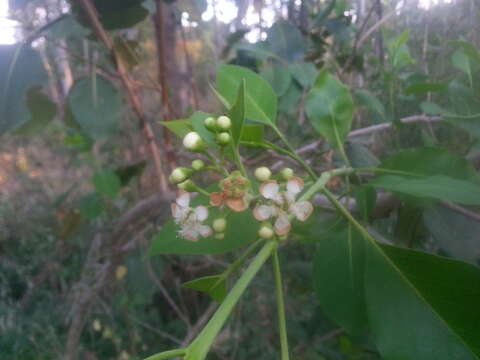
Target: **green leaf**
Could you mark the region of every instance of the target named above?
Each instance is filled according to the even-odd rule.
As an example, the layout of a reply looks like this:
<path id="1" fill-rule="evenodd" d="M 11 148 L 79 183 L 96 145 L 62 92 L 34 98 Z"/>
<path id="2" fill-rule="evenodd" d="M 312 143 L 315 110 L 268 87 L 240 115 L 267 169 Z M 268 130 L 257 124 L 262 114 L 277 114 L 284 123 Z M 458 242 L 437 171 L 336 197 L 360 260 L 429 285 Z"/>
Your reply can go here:
<path id="1" fill-rule="evenodd" d="M 214 275 L 212 276 L 207 276 L 196 279 L 182 284 L 182 287 L 191 289 L 207 293 L 213 300 L 221 303 L 226 296 L 228 292 L 225 279 L 223 279 L 221 275 Z"/>
<path id="2" fill-rule="evenodd" d="M 470 60 L 468 56 L 461 50 L 457 50 L 452 56 L 451 61 L 452 59 L 452 64 L 458 69 L 464 72 L 468 77 L 471 84 L 472 82 L 472 70 L 470 64 Z"/>
<path id="3" fill-rule="evenodd" d="M 432 102 L 422 102 L 420 106 L 422 110 L 425 114 L 432 115 L 441 115 L 449 113 L 448 111 L 437 104 Z"/>
<path id="4" fill-rule="evenodd" d="M 430 176 L 422 178 L 406 178 L 402 176 L 390 175 L 384 175 L 370 182 L 369 185 L 378 188 L 407 195 L 423 198 L 455 202 L 466 205 L 480 205 L 480 185 L 470 182 L 462 180 L 458 180 L 447 176 L 440 175 Z"/>
<path id="5" fill-rule="evenodd" d="M 346 147 L 346 152 L 349 159 L 353 168 L 367 168 L 374 167 L 378 166 L 379 162 L 378 158 L 376 157 L 368 147 L 359 143 L 355 141 L 351 141 Z"/>
<path id="6" fill-rule="evenodd" d="M 289 70 L 295 80 L 304 88 L 309 88 L 313 85 L 316 78 L 318 74 L 318 71 L 313 63 L 296 63 L 289 66 Z"/>
<path id="7" fill-rule="evenodd" d="M 118 195 L 121 189 L 121 182 L 118 176 L 114 172 L 110 171 L 97 172 L 99 173 L 94 174 L 92 181 L 95 188 L 98 193 L 106 196 L 113 199 Z"/>
<path id="8" fill-rule="evenodd" d="M 364 249 L 364 238 L 348 224 L 343 220 L 323 236 L 319 237 L 314 260 L 313 274 L 315 291 L 324 311 L 341 326 L 351 333 L 357 333 L 366 328 L 366 315 L 363 289 Z"/>
<path id="9" fill-rule="evenodd" d="M 478 336 L 480 332 L 480 314 L 477 310 L 480 299 L 480 270 L 472 265 L 413 250 L 402 249 L 391 246 L 370 244 L 367 248 L 367 262 L 365 274 L 365 284 L 366 304 L 369 322 L 373 332 L 377 346 L 384 359 L 421 360 L 450 360 L 454 359 L 471 360 L 480 359 L 480 344 Z"/>
<path id="10" fill-rule="evenodd" d="M 215 135 L 206 128 L 204 124 L 204 120 L 209 117 L 216 117 L 214 115 L 198 111 L 191 115 L 190 119 L 189 119 L 193 128 L 208 145 L 213 148 L 218 148 L 218 145 L 215 140 Z"/>
<path id="11" fill-rule="evenodd" d="M 301 33 L 297 27 L 286 21 L 277 21 L 267 32 L 267 46 L 268 50 L 280 58 L 289 63 L 292 63 L 300 60 L 304 57 L 305 49 L 305 42 Z"/>
<path id="12" fill-rule="evenodd" d="M 241 213 L 233 213 L 229 215 L 227 229 L 223 240 L 216 239 L 212 236 L 207 238 L 202 238 L 195 242 L 184 239 L 178 236 L 179 227 L 172 221 L 167 222 L 163 227 L 161 231 L 154 235 L 150 249 L 150 255 L 168 254 L 189 255 L 216 254 L 220 254 L 228 252 L 244 246 L 257 239 L 258 226 L 250 211 L 245 211 Z M 216 208 L 211 208 L 209 211 L 209 219 L 214 219 L 222 213 Z M 194 207 L 203 202 L 196 199 L 192 202 Z M 212 220 L 208 221 L 204 223 L 210 225 Z M 204 199 L 203 204 L 208 203 Z"/>
<path id="13" fill-rule="evenodd" d="M 447 83 L 428 83 L 424 82 L 422 83 L 415 83 L 406 88 L 404 92 L 407 95 L 418 95 L 425 94 L 431 92 L 436 92 L 447 89 L 449 84 Z"/>
<path id="14" fill-rule="evenodd" d="M 30 112 L 31 117 L 29 121 L 16 129 L 14 133 L 17 135 L 28 136 L 37 135 L 55 118 L 57 111 L 56 105 L 50 100 L 50 98 L 41 91 L 41 87 L 32 87 L 27 92 L 27 106 Z"/>
<path id="15" fill-rule="evenodd" d="M 462 49 L 465 54 L 472 60 L 472 62 L 478 64 L 476 65 L 480 65 L 480 53 L 478 49 L 475 46 L 468 42 L 464 41 L 453 41 L 450 43 L 457 46 Z"/>
<path id="16" fill-rule="evenodd" d="M 238 148 L 238 146 L 242 137 L 243 133 L 245 118 L 245 108 L 246 90 L 245 81 L 243 81 L 239 88 L 237 98 L 235 103 L 228 113 L 229 116 L 232 121 L 231 133 L 232 135 L 232 144 L 234 148 Z"/>
<path id="17" fill-rule="evenodd" d="M 17 128 L 23 124 L 30 120 L 31 116 L 26 104 L 27 96 L 27 91 L 34 86 L 42 85 L 47 79 L 47 75 L 43 67 L 41 59 L 37 52 L 28 46 L 18 45 L 0 45 L 0 135 L 9 130 Z"/>
<path id="18" fill-rule="evenodd" d="M 96 193 L 91 193 L 82 198 L 79 205 L 79 210 L 81 215 L 90 220 L 93 220 L 99 217 L 102 213 L 104 209 L 103 199 Z"/>
<path id="19" fill-rule="evenodd" d="M 117 131 L 120 120 L 122 108 L 122 101 L 119 93 L 112 83 L 107 79 L 101 76 L 95 76 L 78 81 L 70 90 L 67 100 L 75 120 L 80 127 L 83 133 L 95 140 L 102 139 L 112 135 Z"/>
<path id="20" fill-rule="evenodd" d="M 402 151 L 383 161 L 379 167 L 385 169 L 401 171 L 420 177 L 424 176 L 439 175 L 444 175 L 456 179 L 460 179 L 469 180 L 473 182 L 477 182 L 479 178 L 474 168 L 467 160 L 460 156 L 450 152 L 448 150 L 436 147 L 426 147 L 424 148 L 419 148 Z"/>
<path id="21" fill-rule="evenodd" d="M 374 188 L 367 186 L 357 187 L 354 191 L 354 195 L 356 202 L 356 207 L 361 217 L 364 221 L 368 221 L 372 216 L 375 209 L 376 204 L 376 200 L 377 194 Z"/>
<path id="22" fill-rule="evenodd" d="M 183 138 L 187 133 L 192 131 L 193 130 L 192 123 L 191 119 L 179 119 L 177 120 L 163 121 L 159 123 L 163 126 L 164 126 L 171 131 L 176 135 L 181 138 Z"/>
<path id="23" fill-rule="evenodd" d="M 337 79 L 325 70 L 322 70 L 316 80 L 314 86 L 310 91 L 307 97 L 306 104 L 306 112 L 314 128 L 322 135 L 335 147 L 340 147 L 344 142 L 351 128 L 353 113 L 353 101 L 347 88 Z"/>
<path id="24" fill-rule="evenodd" d="M 261 142 L 263 141 L 264 133 L 264 126 L 262 125 L 245 125 L 243 129 L 241 140 L 241 141 L 250 142 Z"/>
<path id="25" fill-rule="evenodd" d="M 449 255 L 455 258 L 472 262 L 480 260 L 480 244 L 478 240 L 478 234 L 480 234 L 480 224 L 479 222 L 456 211 L 442 206 L 433 206 L 424 210 L 423 217 L 423 222 L 439 247 Z"/>
<path id="26" fill-rule="evenodd" d="M 144 171 L 147 164 L 146 161 L 140 161 L 135 163 L 119 167 L 115 169 L 115 174 L 119 179 L 122 187 L 126 186 L 135 178 L 141 176 Z"/>
<path id="27" fill-rule="evenodd" d="M 222 65 L 217 74 L 217 85 L 218 91 L 228 102 L 230 106 L 235 102 L 242 79 L 245 79 L 246 87 L 245 109 L 246 117 L 251 120 L 271 125 L 275 124 L 277 112 L 277 98 L 273 90 L 266 80 L 250 70 L 239 66 L 231 65 Z"/>
<path id="28" fill-rule="evenodd" d="M 53 24 L 49 27 L 47 35 L 52 38 L 55 39 L 78 38 L 82 38 L 86 37 L 90 34 L 90 30 L 84 27 L 76 21 L 73 15 L 64 15 L 63 18 Z"/>
<path id="29" fill-rule="evenodd" d="M 471 135 L 476 137 L 480 137 L 480 101 L 474 90 L 464 85 L 458 81 L 455 80 L 451 82 L 448 90 L 450 99 L 450 104 L 449 108 L 452 108 L 454 115 L 443 115 L 444 119 L 454 126 L 462 129 L 466 131 Z"/>
<path id="30" fill-rule="evenodd" d="M 288 89 L 290 85 L 292 78 L 286 66 L 275 65 L 268 68 L 261 72 L 261 76 L 268 81 L 270 85 L 271 85 L 275 92 L 279 97 L 283 95 Z"/>
<path id="31" fill-rule="evenodd" d="M 384 122 L 386 119 L 386 111 L 384 106 L 377 97 L 367 90 L 365 89 L 354 89 L 354 95 L 358 102 L 366 107 L 371 113 L 379 116 Z"/>

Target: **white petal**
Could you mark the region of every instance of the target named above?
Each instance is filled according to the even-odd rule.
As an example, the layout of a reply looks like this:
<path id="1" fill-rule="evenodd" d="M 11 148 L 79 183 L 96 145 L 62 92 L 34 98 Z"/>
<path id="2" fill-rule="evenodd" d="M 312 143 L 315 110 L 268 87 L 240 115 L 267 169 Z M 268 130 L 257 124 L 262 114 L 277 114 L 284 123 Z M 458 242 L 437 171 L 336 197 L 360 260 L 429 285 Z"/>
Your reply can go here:
<path id="1" fill-rule="evenodd" d="M 253 212 L 254 217 L 259 221 L 263 221 L 267 220 L 273 216 L 276 212 L 276 210 L 274 206 L 268 205 L 260 205 L 256 207 L 255 208 Z"/>
<path id="2" fill-rule="evenodd" d="M 205 221 L 208 217 L 208 209 L 204 206 L 199 206 L 194 209 L 195 214 L 196 218 L 199 222 L 201 222 Z"/>
<path id="3" fill-rule="evenodd" d="M 191 241 L 198 241 L 198 231 L 196 231 L 195 227 L 190 226 L 186 226 L 180 230 L 180 235 L 181 237 Z"/>
<path id="4" fill-rule="evenodd" d="M 294 195 L 294 196 L 301 192 L 304 187 L 304 183 L 302 179 L 298 177 L 292 177 L 287 183 L 287 187 L 286 185 L 287 191 L 287 193 Z"/>
<path id="5" fill-rule="evenodd" d="M 206 225 L 199 225 L 197 228 L 199 234 L 203 237 L 208 237 L 212 235 L 212 231 L 210 227 Z"/>
<path id="6" fill-rule="evenodd" d="M 280 236 L 285 235 L 290 231 L 291 227 L 290 222 L 287 215 L 283 211 L 278 217 L 275 222 L 274 227 L 275 233 Z"/>
<path id="7" fill-rule="evenodd" d="M 187 207 L 182 207 L 178 205 L 176 203 L 172 203 L 174 204 L 171 204 L 172 215 L 176 224 L 184 222 L 187 217 L 189 212 L 189 208 Z"/>
<path id="8" fill-rule="evenodd" d="M 310 215 L 311 215 L 313 211 L 313 207 L 311 203 L 307 201 L 302 201 L 294 204 L 290 207 L 290 211 L 298 220 L 303 221 L 307 220 Z"/>
<path id="9" fill-rule="evenodd" d="M 260 187 L 260 193 L 267 199 L 275 200 L 278 196 L 279 190 L 279 184 L 275 181 L 268 181 L 263 183 Z"/>
<path id="10" fill-rule="evenodd" d="M 189 193 L 185 191 L 181 191 L 179 195 L 176 200 L 176 202 L 179 206 L 184 207 L 188 207 L 190 202 L 190 195 Z"/>

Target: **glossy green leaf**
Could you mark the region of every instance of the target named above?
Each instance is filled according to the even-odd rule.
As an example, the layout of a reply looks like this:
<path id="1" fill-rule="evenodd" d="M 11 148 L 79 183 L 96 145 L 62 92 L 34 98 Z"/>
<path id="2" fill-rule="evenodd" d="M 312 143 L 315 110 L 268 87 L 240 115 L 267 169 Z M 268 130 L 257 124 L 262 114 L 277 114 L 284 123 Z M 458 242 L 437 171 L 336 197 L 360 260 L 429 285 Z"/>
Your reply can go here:
<path id="1" fill-rule="evenodd" d="M 406 95 L 419 95 L 426 94 L 430 92 L 436 92 L 447 89 L 448 87 L 448 83 L 429 83 L 423 82 L 425 83 L 415 83 L 406 88 L 404 92 L 405 92 Z"/>
<path id="2" fill-rule="evenodd" d="M 279 97 L 283 95 L 288 89 L 290 85 L 292 78 L 290 73 L 287 67 L 279 65 L 275 65 L 268 68 L 261 72 L 261 76 L 268 81 L 271 86 Z"/>
<path id="3" fill-rule="evenodd" d="M 343 144 L 351 128 L 354 107 L 352 99 L 348 90 L 340 81 L 325 70 L 322 70 L 317 78 L 313 87 L 308 94 L 306 102 L 306 112 L 314 128 L 330 142 L 333 146 L 338 147 Z"/>
<path id="4" fill-rule="evenodd" d="M 212 276 L 207 276 L 196 279 L 182 284 L 182 287 L 191 289 L 207 293 L 213 300 L 221 303 L 226 296 L 228 292 L 225 279 L 223 279 L 221 275 L 214 275 Z"/>
<path id="5" fill-rule="evenodd" d="M 294 79 L 304 88 L 309 88 L 313 86 L 314 82 L 318 75 L 318 71 L 313 63 L 296 63 L 288 66 L 288 68 Z"/>
<path id="6" fill-rule="evenodd" d="M 262 125 L 245 125 L 243 129 L 241 140 L 241 141 L 250 142 L 261 142 L 263 141 L 264 131 L 264 126 Z"/>
<path id="7" fill-rule="evenodd" d="M 277 110 L 277 98 L 274 91 L 265 79 L 248 69 L 239 66 L 229 65 L 222 65 L 217 74 L 217 88 L 219 93 L 223 96 L 230 106 L 235 102 L 242 79 L 245 79 L 246 87 L 245 109 L 246 117 L 251 120 L 267 124 L 274 124 L 276 120 Z"/>
<path id="8" fill-rule="evenodd" d="M 118 129 L 121 116 L 122 106 L 122 102 L 120 94 L 113 84 L 107 79 L 101 76 L 97 76 L 83 79 L 76 82 L 69 92 L 67 100 L 70 107 L 76 123 L 80 126 L 82 132 L 91 138 L 96 140 L 105 138 L 115 134 Z"/>
<path id="9" fill-rule="evenodd" d="M 370 182 L 369 185 L 377 188 L 412 196 L 423 198 L 438 200 L 449 201 L 466 205 L 480 205 L 480 185 L 467 181 L 459 180 L 446 176 L 440 175 L 430 176 L 419 178 L 407 178 L 402 176 L 392 175 L 384 175 Z"/>
<path id="10" fill-rule="evenodd" d="M 106 196 L 113 199 L 118 195 L 121 189 L 121 182 L 118 176 L 114 172 L 110 171 L 97 172 L 99 173 L 94 174 L 92 181 L 95 188 L 98 193 Z"/>
<path id="11" fill-rule="evenodd" d="M 28 46 L 16 45 L 0 45 L 0 135 L 9 130 L 17 128 L 31 119 L 31 115 L 26 103 L 27 97 L 27 91 L 31 88 L 45 83 L 47 79 L 47 75 L 43 67 L 40 57 L 37 52 Z"/>
<path id="12" fill-rule="evenodd" d="M 196 243 L 182 238 L 178 235 L 179 227 L 172 221 L 167 222 L 163 227 L 161 231 L 154 235 L 150 249 L 150 255 L 169 254 L 195 255 L 208 254 L 221 254 L 244 246 L 257 239 L 258 223 L 253 217 L 250 211 L 245 211 L 241 213 L 233 213 L 229 215 L 227 229 L 223 240 L 215 239 L 213 235 L 207 238 L 201 238 Z M 212 220 L 221 215 L 220 211 L 216 207 L 209 209 L 209 219 L 204 224 L 211 225 Z M 205 199 L 196 199 L 191 203 L 195 206 L 201 203 L 206 203 Z"/>
<path id="13" fill-rule="evenodd" d="M 366 107 L 371 113 L 376 115 L 380 117 L 384 122 L 386 119 L 386 111 L 384 106 L 377 97 L 367 90 L 365 89 L 356 89 L 353 94 L 358 102 Z"/>
<path id="14" fill-rule="evenodd" d="M 315 291 L 324 311 L 341 326 L 350 332 L 355 333 L 366 328 L 366 316 L 363 290 L 364 248 L 364 238 L 342 219 L 325 235 L 318 238 L 317 247 L 314 260 L 313 274 Z"/>
<path id="15" fill-rule="evenodd" d="M 245 110 L 246 88 L 245 81 L 243 81 L 239 88 L 237 98 L 235 103 L 228 113 L 229 116 L 232 121 L 231 133 L 232 135 L 232 144 L 236 149 L 239 144 L 242 137 L 243 133 L 245 118 Z"/>
<path id="16" fill-rule="evenodd" d="M 447 254 L 455 258 L 472 262 L 480 260 L 480 244 L 479 240 L 480 228 L 480 222 L 456 211 L 442 206 L 433 206 L 425 209 L 423 215 L 423 221 L 426 227 L 432 236 L 437 245 Z"/>
<path id="17" fill-rule="evenodd" d="M 370 325 L 378 348 L 384 359 L 421 360 L 449 360 L 456 359 L 469 360 L 480 359 L 480 314 L 477 310 L 480 299 L 480 269 L 468 264 L 417 251 L 402 249 L 391 246 L 369 244 L 365 275 L 366 306 Z"/>
<path id="18" fill-rule="evenodd" d="M 29 110 L 31 118 L 20 127 L 15 130 L 15 135 L 29 136 L 33 135 L 37 135 L 46 128 L 49 123 L 54 119 L 57 113 L 57 106 L 51 101 L 49 97 L 42 92 L 40 87 L 33 87 L 28 90 L 26 104 Z"/>
<path id="19" fill-rule="evenodd" d="M 297 27 L 286 21 L 277 21 L 267 32 L 267 47 L 269 51 L 285 61 L 291 63 L 301 60 L 304 56 L 305 50 L 305 42 L 301 33 Z"/>
<path id="20" fill-rule="evenodd" d="M 191 119 L 179 119 L 177 120 L 163 121 L 159 123 L 163 126 L 164 126 L 171 131 L 176 135 L 181 138 L 182 138 L 189 132 L 193 130 L 193 128 Z"/>

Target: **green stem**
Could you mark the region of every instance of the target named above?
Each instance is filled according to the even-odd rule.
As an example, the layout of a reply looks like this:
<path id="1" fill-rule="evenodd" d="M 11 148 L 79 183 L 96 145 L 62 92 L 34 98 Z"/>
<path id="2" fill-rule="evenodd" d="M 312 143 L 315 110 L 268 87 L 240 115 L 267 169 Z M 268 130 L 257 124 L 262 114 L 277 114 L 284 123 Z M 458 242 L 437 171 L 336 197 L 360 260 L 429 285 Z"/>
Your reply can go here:
<path id="1" fill-rule="evenodd" d="M 278 257 L 278 252 L 276 248 L 272 255 L 273 259 L 273 265 L 275 281 L 276 291 L 276 296 L 278 312 L 278 318 L 280 339 L 281 349 L 281 360 L 289 360 L 289 355 L 288 342 L 286 322 L 285 310 L 282 280 L 280 265 Z"/>
<path id="2" fill-rule="evenodd" d="M 167 351 L 153 355 L 143 360 L 159 360 L 168 359 L 180 356 L 185 356 L 188 352 L 184 349 L 177 349 L 173 350 Z"/>
<path id="3" fill-rule="evenodd" d="M 420 176 L 422 175 L 409 172 L 398 170 L 387 169 L 379 168 L 358 168 L 360 169 L 355 169 L 355 172 L 358 173 L 364 172 L 383 173 L 397 175 L 411 176 L 416 177 L 422 177 Z"/>
<path id="4" fill-rule="evenodd" d="M 223 301 L 213 316 L 194 341 L 188 348 L 188 353 L 185 360 L 204 360 L 210 348 L 234 307 L 254 277 L 266 261 L 277 247 L 277 241 L 269 241 L 262 248 Z"/>
<path id="5" fill-rule="evenodd" d="M 302 158 L 297 155 L 295 151 L 281 131 L 274 125 L 272 125 L 272 127 L 275 132 L 285 145 L 289 151 L 291 153 L 286 154 L 299 163 L 310 176 L 315 181 L 318 177 L 313 171 L 310 167 Z"/>
<path id="6" fill-rule="evenodd" d="M 313 197 L 316 193 L 325 188 L 328 181 L 332 178 L 336 176 L 343 175 L 347 175 L 353 173 L 355 170 L 351 168 L 344 168 L 342 169 L 336 169 L 326 172 L 322 173 L 319 179 L 300 197 L 298 201 L 308 200 Z"/>

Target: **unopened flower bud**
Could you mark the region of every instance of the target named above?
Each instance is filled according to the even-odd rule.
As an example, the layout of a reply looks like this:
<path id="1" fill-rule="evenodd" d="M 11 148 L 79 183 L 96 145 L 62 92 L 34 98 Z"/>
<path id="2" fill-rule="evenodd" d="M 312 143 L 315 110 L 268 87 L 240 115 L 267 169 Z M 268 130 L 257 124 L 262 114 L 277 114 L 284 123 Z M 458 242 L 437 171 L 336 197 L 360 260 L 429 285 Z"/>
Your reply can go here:
<path id="1" fill-rule="evenodd" d="M 225 218 L 216 218 L 213 222 L 212 226 L 215 232 L 223 233 L 225 231 L 227 223 Z"/>
<path id="2" fill-rule="evenodd" d="M 172 172 L 169 178 L 170 182 L 173 184 L 178 184 L 185 181 L 190 176 L 191 170 L 187 168 L 181 167 L 177 168 L 175 168 Z"/>
<path id="3" fill-rule="evenodd" d="M 290 168 L 283 168 L 281 172 L 281 176 L 282 176 L 284 180 L 290 180 L 294 175 L 294 171 Z"/>
<path id="4" fill-rule="evenodd" d="M 178 188 L 184 190 L 188 192 L 195 192 L 197 189 L 196 185 L 190 180 L 188 179 L 178 184 Z"/>
<path id="5" fill-rule="evenodd" d="M 229 130 L 231 127 L 231 123 L 232 123 L 230 118 L 226 116 L 221 116 L 217 118 L 216 123 L 217 127 L 221 130 Z"/>
<path id="6" fill-rule="evenodd" d="M 222 232 L 218 233 L 217 232 L 214 236 L 215 239 L 218 240 L 223 240 L 225 238 L 225 234 Z"/>
<path id="7" fill-rule="evenodd" d="M 260 167 L 256 169 L 254 174 L 257 180 L 261 181 L 259 182 L 264 182 L 270 179 L 271 173 L 270 169 L 266 167 Z"/>
<path id="8" fill-rule="evenodd" d="M 205 165 L 205 164 L 202 160 L 198 159 L 196 159 L 192 161 L 191 166 L 193 170 L 199 171 L 203 169 Z"/>
<path id="9" fill-rule="evenodd" d="M 185 148 L 191 151 L 200 151 L 204 149 L 204 145 L 205 145 L 203 141 L 197 132 L 190 132 L 184 137 L 183 142 L 183 144 Z"/>
<path id="10" fill-rule="evenodd" d="M 207 130 L 214 132 L 216 129 L 216 120 L 212 117 L 208 117 L 204 120 L 204 124 Z"/>
<path id="11" fill-rule="evenodd" d="M 259 230 L 258 234 L 260 238 L 265 239 L 269 239 L 273 237 L 274 233 L 274 232 L 270 225 L 268 224 L 263 224 Z"/>
<path id="12" fill-rule="evenodd" d="M 221 145 L 227 145 L 230 141 L 231 138 L 229 133 L 225 132 L 220 132 L 222 133 L 217 134 L 216 138 L 217 142 Z"/>

